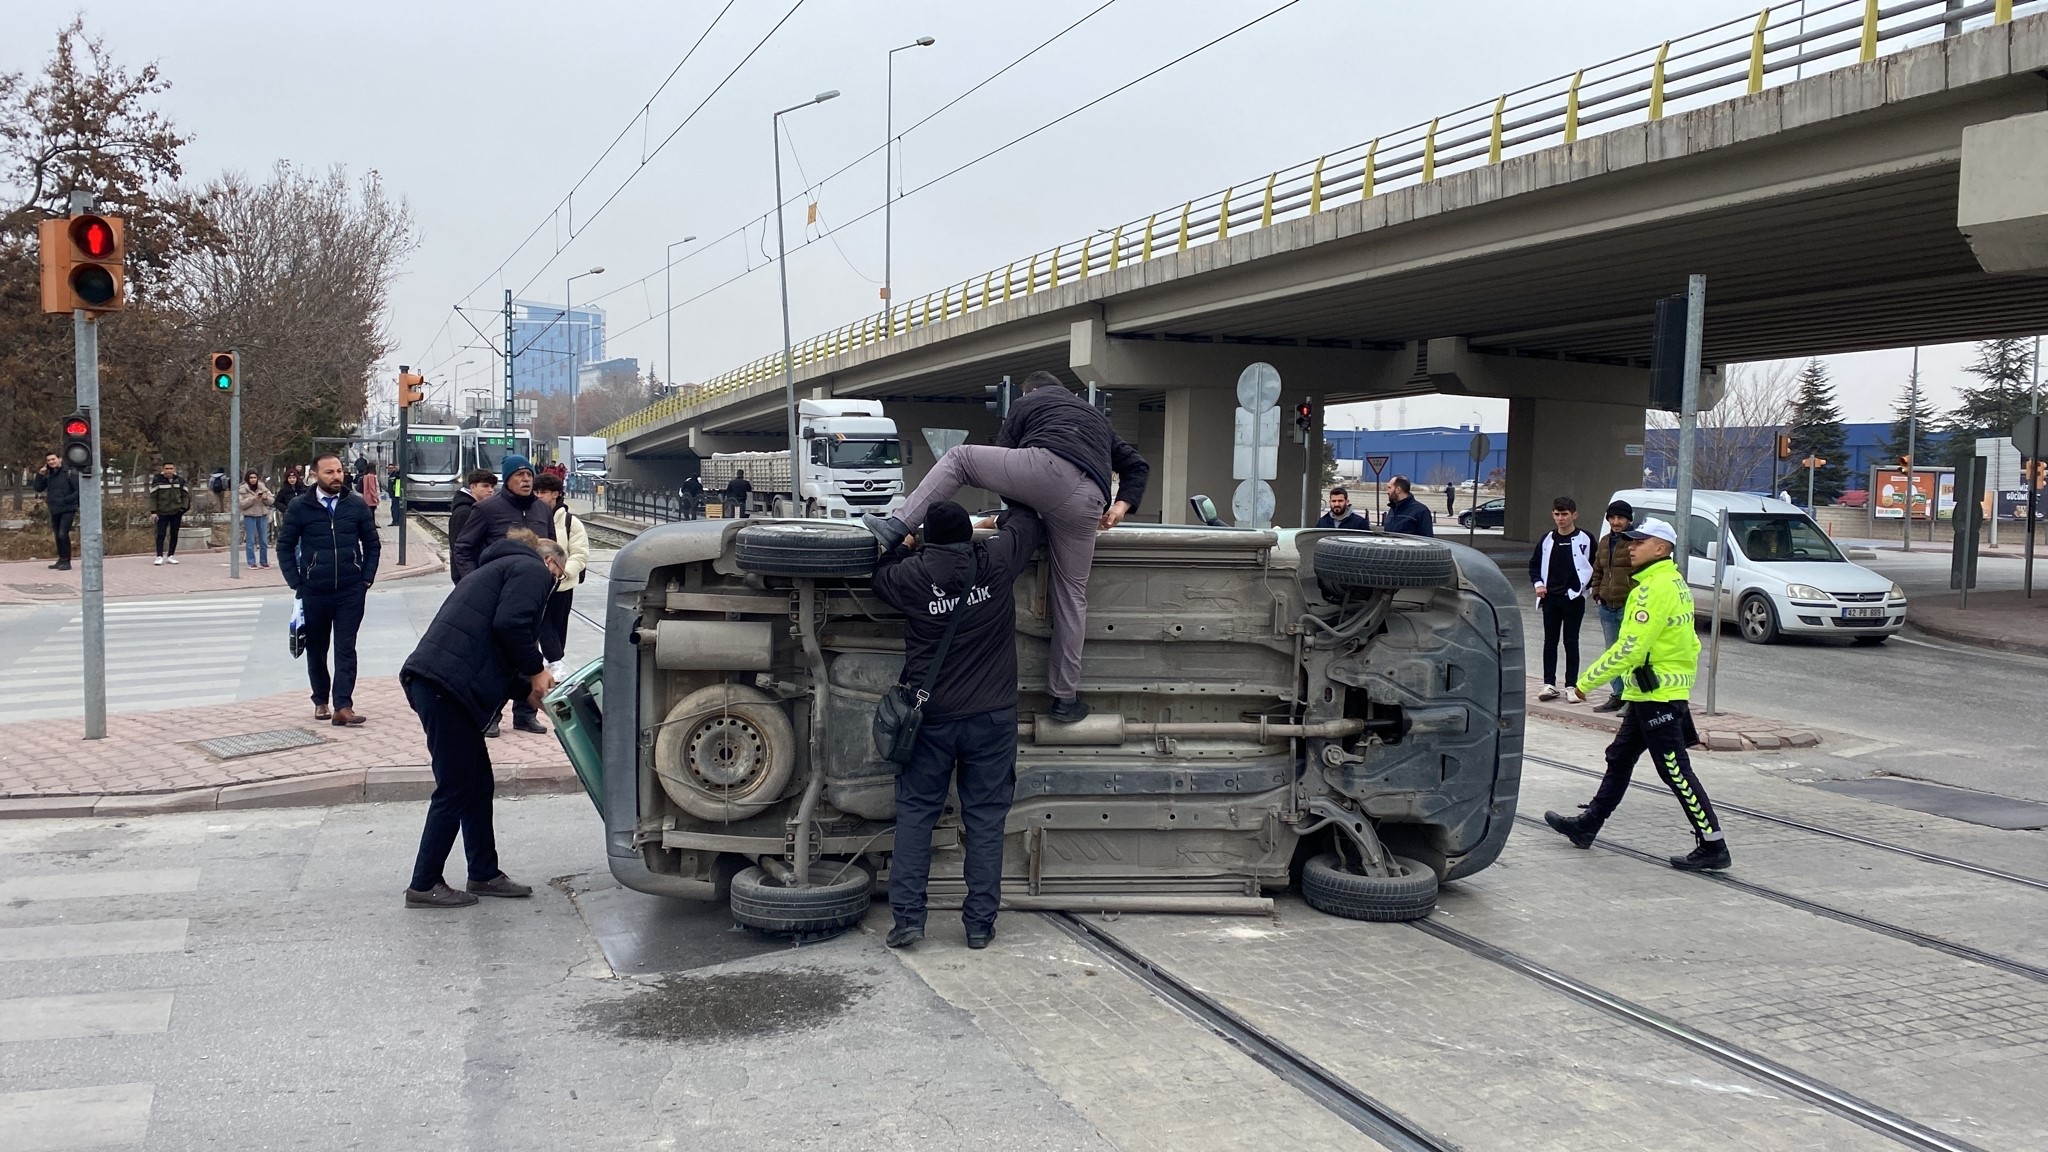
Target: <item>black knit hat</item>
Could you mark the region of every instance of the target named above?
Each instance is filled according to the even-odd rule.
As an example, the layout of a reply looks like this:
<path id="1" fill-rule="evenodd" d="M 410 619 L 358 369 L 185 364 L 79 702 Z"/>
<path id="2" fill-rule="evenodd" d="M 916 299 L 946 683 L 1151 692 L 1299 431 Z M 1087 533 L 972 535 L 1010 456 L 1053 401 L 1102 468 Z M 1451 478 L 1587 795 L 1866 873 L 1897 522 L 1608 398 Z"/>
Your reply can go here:
<path id="1" fill-rule="evenodd" d="M 924 543 L 932 545 L 960 544 L 970 542 L 973 537 L 972 521 L 966 510 L 955 502 L 941 501 L 928 508 L 922 535 Z"/>
<path id="2" fill-rule="evenodd" d="M 1619 517 L 1633 521 L 1634 517 L 1634 509 L 1627 501 L 1615 500 L 1608 507 L 1605 514 L 1608 518 Z"/>

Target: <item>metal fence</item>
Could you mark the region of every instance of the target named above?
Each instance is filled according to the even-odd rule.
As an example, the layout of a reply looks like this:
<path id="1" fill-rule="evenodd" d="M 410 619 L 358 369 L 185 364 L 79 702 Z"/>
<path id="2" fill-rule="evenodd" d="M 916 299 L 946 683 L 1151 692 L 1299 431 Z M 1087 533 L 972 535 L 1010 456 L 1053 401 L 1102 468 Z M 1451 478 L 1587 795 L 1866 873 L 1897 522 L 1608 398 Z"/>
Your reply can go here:
<path id="1" fill-rule="evenodd" d="M 702 497 L 690 498 L 678 489 L 642 488 L 623 481 L 605 481 L 602 494 L 602 508 L 607 513 L 655 523 L 667 523 L 690 519 L 712 518 Z M 722 506 L 711 505 L 722 512 Z"/>
<path id="2" fill-rule="evenodd" d="M 801 367 L 935 323 L 1202 245 L 1227 240 L 1231 234 L 1319 213 L 1328 207 L 1577 140 L 1591 131 L 1607 131 L 1640 114 L 1651 121 L 1791 81 L 1805 74 L 1870 62 L 1881 55 L 1981 26 L 2010 23 L 2016 11 L 2048 10 L 2048 0 L 1786 0 L 1760 12 L 1490 99 L 1041 252 L 801 342 L 793 348 L 793 362 Z M 596 433 L 612 440 L 712 399 L 782 375 L 785 360 L 779 351 L 631 414 Z"/>

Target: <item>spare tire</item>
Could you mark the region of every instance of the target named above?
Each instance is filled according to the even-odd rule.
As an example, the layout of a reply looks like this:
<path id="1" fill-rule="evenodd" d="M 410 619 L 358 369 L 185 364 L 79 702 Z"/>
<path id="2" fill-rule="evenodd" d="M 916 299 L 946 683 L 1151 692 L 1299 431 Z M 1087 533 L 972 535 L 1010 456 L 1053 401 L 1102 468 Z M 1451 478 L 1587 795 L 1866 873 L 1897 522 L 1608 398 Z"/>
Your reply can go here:
<path id="1" fill-rule="evenodd" d="M 1409 921 L 1426 918 L 1435 906 L 1438 883 L 1436 872 L 1426 865 L 1400 856 L 1391 857 L 1397 875 L 1389 877 L 1366 876 L 1347 871 L 1336 853 L 1324 853 L 1305 862 L 1301 883 L 1303 897 L 1311 907 L 1330 915 L 1357 920 L 1383 922 Z"/>
<path id="2" fill-rule="evenodd" d="M 762 931 L 807 936 L 841 931 L 859 922 L 868 909 L 873 878 L 860 864 L 817 859 L 810 869 L 818 882 L 807 888 L 784 887 L 758 866 L 749 866 L 732 877 L 729 905 L 735 923 Z"/>
<path id="3" fill-rule="evenodd" d="M 1319 538 L 1315 544 L 1314 566 L 1317 579 L 1340 590 L 1370 590 L 1457 586 L 1458 573 L 1454 555 L 1446 545 L 1428 538 L 1380 535 L 1348 535 Z"/>
<path id="4" fill-rule="evenodd" d="M 800 577 L 851 577 L 872 575 L 878 556 L 877 538 L 859 523 L 801 520 L 744 526 L 737 531 L 736 558 L 739 569 L 753 574 Z"/>

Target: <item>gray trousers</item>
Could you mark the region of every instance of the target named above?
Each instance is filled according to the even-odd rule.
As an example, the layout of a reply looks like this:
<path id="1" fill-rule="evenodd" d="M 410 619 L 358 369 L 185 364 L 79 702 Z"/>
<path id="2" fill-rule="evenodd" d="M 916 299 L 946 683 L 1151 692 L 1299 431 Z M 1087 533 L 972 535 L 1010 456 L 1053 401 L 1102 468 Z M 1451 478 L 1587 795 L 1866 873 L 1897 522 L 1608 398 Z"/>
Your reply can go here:
<path id="1" fill-rule="evenodd" d="M 1073 699 L 1079 691 L 1087 609 L 1087 584 L 1104 504 L 1100 487 L 1072 463 L 1045 449 L 962 445 L 944 454 L 895 517 L 914 530 L 920 529 L 931 504 L 951 498 L 961 487 L 979 487 L 1036 510 L 1046 529 L 1052 577 L 1047 596 L 1053 639 L 1047 673 L 1048 691 L 1057 699 Z"/>

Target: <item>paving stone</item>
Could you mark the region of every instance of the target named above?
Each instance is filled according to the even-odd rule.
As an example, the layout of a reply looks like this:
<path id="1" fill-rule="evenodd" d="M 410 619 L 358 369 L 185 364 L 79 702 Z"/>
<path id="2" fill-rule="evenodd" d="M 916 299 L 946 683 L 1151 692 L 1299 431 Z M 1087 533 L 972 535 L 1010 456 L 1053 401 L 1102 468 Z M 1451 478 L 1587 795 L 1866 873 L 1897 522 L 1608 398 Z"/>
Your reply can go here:
<path id="1" fill-rule="evenodd" d="M 1754 733 L 1747 736 L 1757 750 L 1764 751 L 1773 751 L 1779 749 L 1784 743 L 1778 735 L 1759 733 Z"/>
<path id="2" fill-rule="evenodd" d="M 1741 738 L 1738 734 L 1724 732 L 1711 732 L 1702 735 L 1710 751 L 1735 752 L 1744 751 L 1744 746 Z"/>
<path id="3" fill-rule="evenodd" d="M 1808 748 L 1816 746 L 1820 743 L 1819 738 L 1815 733 L 1807 730 L 1794 730 L 1785 734 L 1785 741 L 1793 748 Z"/>

